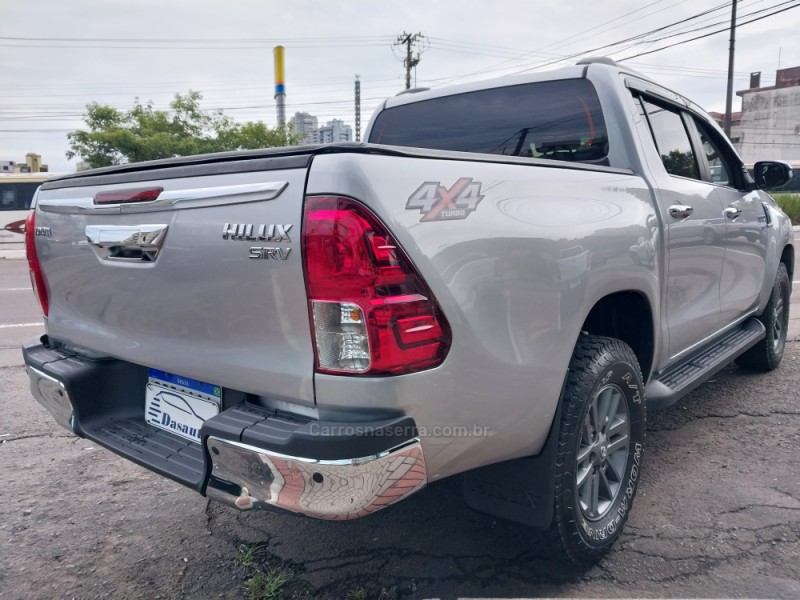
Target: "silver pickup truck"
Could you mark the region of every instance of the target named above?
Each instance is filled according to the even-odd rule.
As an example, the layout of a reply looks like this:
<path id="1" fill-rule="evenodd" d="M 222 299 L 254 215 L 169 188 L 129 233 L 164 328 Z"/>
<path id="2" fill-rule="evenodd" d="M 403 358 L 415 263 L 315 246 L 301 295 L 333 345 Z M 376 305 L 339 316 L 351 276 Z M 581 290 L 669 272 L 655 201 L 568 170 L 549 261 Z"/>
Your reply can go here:
<path id="1" fill-rule="evenodd" d="M 363 143 L 298 147 L 178 158 L 81 172 L 42 184 L 25 231 L 31 277 L 43 310 L 47 334 L 22 347 L 33 394 L 65 428 L 162 475 L 241 510 L 275 506 L 318 518 L 351 519 L 371 514 L 445 477 L 463 473 L 465 499 L 478 510 L 558 533 L 565 555 L 579 563 L 595 562 L 619 537 L 634 500 L 643 457 L 646 407 L 667 407 L 733 360 L 749 369 L 768 371 L 778 366 L 784 350 L 794 257 L 792 225 L 764 189 L 784 185 L 793 175 L 783 162 L 759 162 L 751 176 L 717 126 L 694 103 L 634 72 L 606 61 L 591 61 L 550 72 L 398 95 L 385 101 L 371 120 Z"/>

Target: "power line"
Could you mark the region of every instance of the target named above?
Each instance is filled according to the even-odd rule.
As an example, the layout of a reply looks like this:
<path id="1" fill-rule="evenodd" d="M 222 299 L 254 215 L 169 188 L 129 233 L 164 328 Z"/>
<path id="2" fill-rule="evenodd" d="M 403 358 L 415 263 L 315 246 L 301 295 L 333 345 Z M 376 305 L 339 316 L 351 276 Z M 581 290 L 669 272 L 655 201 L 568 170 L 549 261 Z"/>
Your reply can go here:
<path id="1" fill-rule="evenodd" d="M 648 43 L 652 43 L 665 40 L 670 39 L 691 33 L 707 30 L 720 25 L 727 25 L 723 30 L 728 30 L 730 22 L 731 20 L 727 19 L 692 29 L 683 30 L 679 32 L 673 33 L 656 38 L 648 39 L 645 41 Z M 773 9 L 797 1 L 795 0 L 786 0 L 766 8 L 755 11 L 745 14 L 739 16 L 741 19 L 768 11 Z M 732 3 L 728 3 L 728 7 L 732 5 Z"/>
<path id="2" fill-rule="evenodd" d="M 511 75 L 523 73 L 605 50 L 631 42 L 630 47 L 643 44 L 652 43 L 668 37 L 676 37 L 673 33 L 654 40 L 648 38 L 654 34 L 666 31 L 671 28 L 682 25 L 730 6 L 730 1 L 715 6 L 690 16 L 639 34 L 586 50 L 562 56 L 559 58 L 537 63 L 520 70 L 510 73 Z M 745 17 L 765 12 L 796 0 L 786 0 L 763 9 L 749 13 Z M 775 11 L 754 19 L 740 23 L 744 25 L 798 6 L 794 5 L 786 9 Z M 688 39 L 665 47 L 662 49 L 718 33 L 728 29 L 723 29 L 707 35 Z M 657 52 L 661 49 L 655 49 L 617 60 L 621 61 Z M 717 25 L 719 23 L 684 31 L 683 34 L 704 30 Z M 628 49 L 625 48 L 611 52 L 619 52 Z"/>
<path id="3" fill-rule="evenodd" d="M 210 92 L 219 91 L 232 91 L 249 92 L 263 96 L 265 92 L 271 92 L 273 85 L 254 82 L 244 86 L 220 85 L 218 81 L 213 85 L 207 85 L 197 81 L 184 83 L 163 84 L 164 89 L 158 89 L 150 88 L 148 83 L 143 83 L 141 88 L 133 84 L 113 87 L 113 91 L 104 91 L 110 88 L 100 88 L 84 87 L 85 91 L 81 93 L 55 93 L 51 90 L 59 88 L 54 87 L 46 91 L 37 93 L 4 95 L 0 92 L 0 104 L 3 100 L 14 99 L 36 98 L 41 99 L 44 95 L 48 98 L 85 98 L 89 96 L 120 96 L 132 98 L 136 97 L 140 98 L 151 95 L 165 95 L 174 96 L 176 88 L 182 88 L 198 90 L 205 95 Z M 322 88 L 312 92 L 317 95 L 334 91 L 344 91 L 348 84 L 342 82 L 338 84 L 330 83 L 297 83 L 310 80 L 292 80 L 301 95 L 303 91 L 312 88 Z M 361 80 L 372 89 L 384 88 L 390 90 L 387 94 L 395 90 L 396 86 L 388 83 L 397 84 L 398 77 L 389 78 Z M 132 91 L 118 91 L 128 88 Z M 388 85 L 376 85 L 384 83 Z"/>
<path id="4" fill-rule="evenodd" d="M 549 53 L 542 53 L 541 50 L 557 45 L 562 46 L 564 42 L 578 38 L 582 35 L 598 29 L 614 22 L 658 4 L 665 0 L 657 0 L 640 8 L 629 12 L 599 24 L 550 44 L 540 47 L 532 51 L 525 52 L 515 59 L 501 62 L 486 68 L 462 75 L 443 78 L 433 81 L 453 81 L 467 77 L 495 72 L 504 68 L 512 68 L 511 64 L 536 54 L 545 55 Z M 688 0 L 679 0 L 679 1 L 666 7 L 652 13 L 629 20 L 610 28 L 612 30 L 624 25 L 644 18 L 686 2 Z M 551 54 L 554 58 L 560 56 Z"/>
<path id="5" fill-rule="evenodd" d="M 107 49 L 164 50 L 176 51 L 181 50 L 200 50 L 217 52 L 223 50 L 251 51 L 255 49 L 268 49 L 272 46 L 267 43 L 252 45 L 212 46 L 173 46 L 89 44 L 76 45 L 64 44 L 52 44 L 4 42 L 0 41 L 0 47 L 38 48 L 51 49 Z M 375 47 L 383 47 L 388 45 L 384 42 L 362 42 L 343 39 L 338 42 L 325 42 L 315 41 L 304 43 L 283 43 L 285 47 L 293 49 L 329 48 Z"/>
<path id="6" fill-rule="evenodd" d="M 73 43 L 172 43 L 176 44 L 187 43 L 262 43 L 269 44 L 316 41 L 327 43 L 335 43 L 343 40 L 342 36 L 324 37 L 317 36 L 307 37 L 250 38 L 129 38 L 102 38 L 80 37 L 36 37 L 14 36 L 0 36 L 0 40 L 23 41 L 43 41 Z M 360 36 L 355 35 L 348 35 L 345 39 L 352 40 L 379 41 L 391 41 L 394 36 L 386 35 Z"/>
<path id="7" fill-rule="evenodd" d="M 701 39 L 723 32 L 728 31 L 728 28 L 723 28 L 708 33 L 677 42 L 655 49 L 646 51 L 627 57 L 618 60 L 619 62 L 662 51 L 684 43 Z M 800 3 L 782 9 L 747 21 L 737 23 L 738 27 L 762 20 L 769 17 L 795 8 L 800 7 Z"/>
<path id="8" fill-rule="evenodd" d="M 83 118 L 86 114 L 86 110 L 68 109 L 50 111 L 43 109 L 32 111 L 28 109 L 0 109 L 0 120 L 42 120 L 76 118 Z M 352 99 L 299 103 L 287 103 L 286 107 L 294 110 L 309 109 L 314 106 L 339 107 L 346 108 L 352 105 Z M 218 110 L 232 112 L 241 111 L 268 110 L 275 107 L 271 104 L 252 104 L 243 106 L 214 106 L 207 110 Z M 379 102 L 384 99 L 384 95 L 366 98 L 362 98 L 362 102 Z M 153 106 L 154 111 L 164 111 L 171 110 L 168 106 Z M 111 107 L 117 110 L 127 112 L 127 108 L 116 107 Z"/>
<path id="9" fill-rule="evenodd" d="M 561 59 L 535 65 L 531 67 L 517 71 L 512 74 L 524 73 L 539 68 L 549 66 L 556 63 L 601 51 L 633 41 L 642 40 L 638 43 L 646 42 L 645 38 L 655 33 L 661 32 L 678 25 L 688 22 L 716 11 L 728 5 L 728 3 L 724 3 L 660 27 L 620 40 L 571 54 L 561 58 Z"/>
<path id="10" fill-rule="evenodd" d="M 726 2 L 670 24 L 598 48 L 615 48 L 629 43 L 631 47 L 655 43 L 671 38 L 687 36 L 694 32 L 707 32 L 722 22 L 704 24 L 717 18 L 716 12 L 730 6 L 730 2 Z M 236 39 L 232 38 L 204 39 L 196 38 L 192 39 L 124 38 L 34 38 L 0 37 L 0 46 L 5 42 L 23 42 L 34 43 L 41 42 L 82 44 L 89 43 L 179 44 L 209 45 L 209 49 L 218 49 L 226 44 L 243 44 L 250 43 L 271 44 L 277 41 L 287 44 L 287 38 L 273 40 L 269 38 Z M 431 38 L 433 45 L 442 50 L 469 53 L 485 49 L 484 54 L 491 52 L 498 56 L 506 56 L 508 59 L 499 64 L 517 63 L 525 57 L 534 54 L 536 50 L 526 52 L 520 55 L 514 55 L 515 49 L 491 44 L 470 44 L 466 42 L 444 38 Z M 0 115 L 8 115 L 4 120 L 18 119 L 33 120 L 38 118 L 49 119 L 67 118 L 76 115 L 80 118 L 84 113 L 78 108 L 72 109 L 65 105 L 43 106 L 34 112 L 29 105 L 19 110 L 12 106 L 5 108 L 0 104 Z M 610 23 L 621 23 L 611 29 L 622 26 L 624 20 L 627 24 L 678 5 L 683 2 L 670 4 L 650 14 L 643 14 L 657 5 L 662 4 L 666 0 L 657 0 L 635 10 L 563 39 L 560 43 L 570 40 L 581 39 L 582 35 Z M 740 25 L 745 25 L 799 6 L 796 0 L 788 0 L 742 15 L 739 20 Z M 677 70 L 682 77 L 700 77 L 709 78 L 725 72 L 706 69 L 694 69 L 690 67 L 650 65 L 653 70 Z M 531 64 L 520 73 L 580 56 L 598 50 L 594 49 L 582 52 L 564 55 L 541 52 L 538 54 L 550 61 L 543 64 Z M 352 95 L 346 100 L 335 100 L 312 102 L 295 102 L 289 105 L 293 109 L 324 105 L 331 109 L 341 106 L 352 106 Z M 653 48 L 618 60 L 625 61 L 664 50 L 685 42 L 689 42 L 722 32 L 725 28 L 657 48 Z M 389 36 L 354 36 L 352 40 L 361 44 L 377 46 L 387 44 L 393 39 Z M 262 104 L 254 100 L 242 106 L 237 105 L 221 109 L 241 112 L 268 109 L 272 106 Z M 46 91 L 41 94 L 32 94 L 28 96 L 0 96 L 0 103 L 5 98 L 40 97 L 44 94 L 48 97 L 85 97 L 85 94 L 53 94 Z M 350 84 L 334 85 L 322 84 L 317 79 L 317 83 L 309 83 L 308 87 L 317 86 L 337 92 Z M 244 104 L 247 91 L 257 95 L 260 85 L 255 83 L 238 88 L 245 93 L 241 97 Z M 334 38 L 288 38 L 299 43 L 321 43 Z M 484 70 L 468 74 L 435 79 L 422 80 L 428 82 L 453 80 L 488 71 Z M 127 96 L 116 87 L 114 92 L 106 93 L 94 92 L 99 95 Z M 134 95 L 143 96 L 150 94 L 165 94 L 168 92 L 144 91 L 140 90 Z M 371 86 L 368 90 L 374 94 L 382 88 L 389 88 L 394 86 Z M 759 0 L 755 2 L 739 2 L 740 6 L 752 6 L 768 0 Z M 410 69 L 406 67 L 406 86 L 410 85 Z M 384 78 L 374 82 L 396 82 L 397 78 Z M 237 88 L 226 86 L 222 88 L 210 88 L 230 91 Z M 364 102 L 384 99 L 380 97 L 365 98 Z M 616 53 L 623 52 L 628 48 L 612 50 Z M 229 103 L 232 98 L 226 95 L 225 102 Z M 786 5 L 792 5 L 780 10 L 775 9 Z M 166 82 L 157 85 L 175 85 Z M 48 86 L 46 90 L 60 89 Z M 364 80 L 365 86 L 373 83 Z M 628 19 L 634 15 L 640 15 L 634 19 Z M 148 83 L 151 88 L 158 84 Z M 408 44 L 400 44 L 405 46 L 408 51 Z M 250 50 L 256 46 L 247 46 Z M 264 83 L 264 88 L 270 88 Z M 758 15 L 756 18 L 747 18 Z M 126 105 L 125 110 L 131 107 Z"/>

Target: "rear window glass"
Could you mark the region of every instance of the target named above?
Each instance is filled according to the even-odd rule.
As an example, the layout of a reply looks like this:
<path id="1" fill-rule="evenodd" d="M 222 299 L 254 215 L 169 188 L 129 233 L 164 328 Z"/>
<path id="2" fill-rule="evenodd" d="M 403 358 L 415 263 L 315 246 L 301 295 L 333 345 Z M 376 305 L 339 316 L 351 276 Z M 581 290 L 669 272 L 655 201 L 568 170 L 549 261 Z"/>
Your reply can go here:
<path id="1" fill-rule="evenodd" d="M 599 99 L 592 84 L 587 79 L 570 79 L 483 90 L 417 102 L 388 109 L 379 114 L 371 132 L 370 143 L 470 152 L 607 164 L 608 138 Z"/>

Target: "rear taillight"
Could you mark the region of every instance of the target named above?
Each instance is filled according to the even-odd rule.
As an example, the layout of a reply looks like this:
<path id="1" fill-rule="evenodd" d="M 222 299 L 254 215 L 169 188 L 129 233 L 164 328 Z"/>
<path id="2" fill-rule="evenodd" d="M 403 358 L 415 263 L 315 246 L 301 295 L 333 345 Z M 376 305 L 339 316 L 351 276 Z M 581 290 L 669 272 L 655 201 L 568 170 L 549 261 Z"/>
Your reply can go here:
<path id="1" fill-rule="evenodd" d="M 304 262 L 316 356 L 316 367 L 319 372 L 379 375 L 407 373 L 433 367 L 443 362 L 450 344 L 450 329 L 430 291 L 408 258 L 377 217 L 362 204 L 348 198 L 311 196 L 306 198 L 302 234 Z"/>
<path id="2" fill-rule="evenodd" d="M 26 256 L 28 261 L 30 276 L 33 289 L 39 300 L 44 317 L 48 315 L 49 307 L 49 302 L 47 290 L 41 267 L 35 245 L 35 210 L 31 210 L 26 219 L 24 239 L 25 239 Z"/>

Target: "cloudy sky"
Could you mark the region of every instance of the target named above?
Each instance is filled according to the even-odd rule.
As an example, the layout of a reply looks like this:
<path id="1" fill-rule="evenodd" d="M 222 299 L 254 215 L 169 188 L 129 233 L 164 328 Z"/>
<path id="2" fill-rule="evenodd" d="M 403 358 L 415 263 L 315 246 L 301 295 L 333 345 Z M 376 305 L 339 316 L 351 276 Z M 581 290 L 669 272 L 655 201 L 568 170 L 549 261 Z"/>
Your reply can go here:
<path id="1" fill-rule="evenodd" d="M 416 74 L 417 85 L 433 87 L 574 63 L 581 54 L 628 58 L 632 66 L 710 109 L 724 112 L 729 35 L 724 30 L 730 23 L 731 3 L 718 0 L 567 0 L 560 2 L 526 0 L 283 0 L 134 0 L 2 0 L 0 12 L 0 160 L 23 160 L 26 152 L 39 152 L 54 171 L 74 170 L 74 162 L 66 161 L 66 133 L 81 127 L 85 104 L 95 101 L 128 110 L 136 97 L 164 108 L 176 92 L 201 91 L 205 109 L 221 109 L 238 120 L 260 120 L 275 125 L 273 47 L 281 43 L 286 49 L 287 116 L 303 110 L 318 116 L 321 122 L 338 117 L 354 125 L 353 88 L 357 73 L 362 81 L 362 118 L 364 125 L 380 100 L 404 88 L 402 52 L 391 43 L 404 32 L 424 34 L 425 40 Z M 762 85 L 772 85 L 777 67 L 800 66 L 800 0 L 739 0 L 735 89 L 747 88 L 750 71 L 762 71 Z M 712 34 L 692 42 L 687 39 Z"/>

